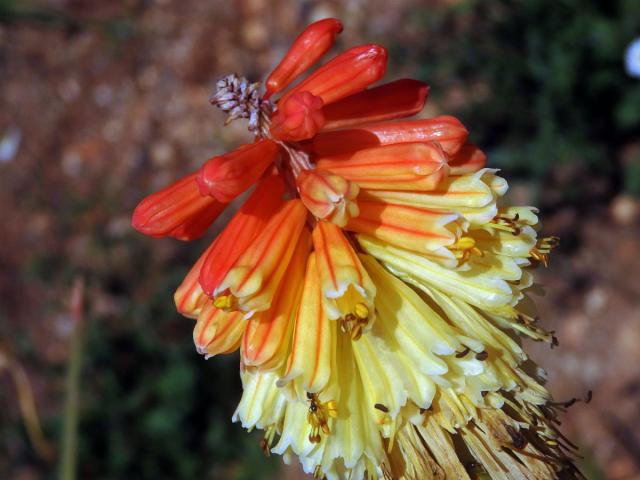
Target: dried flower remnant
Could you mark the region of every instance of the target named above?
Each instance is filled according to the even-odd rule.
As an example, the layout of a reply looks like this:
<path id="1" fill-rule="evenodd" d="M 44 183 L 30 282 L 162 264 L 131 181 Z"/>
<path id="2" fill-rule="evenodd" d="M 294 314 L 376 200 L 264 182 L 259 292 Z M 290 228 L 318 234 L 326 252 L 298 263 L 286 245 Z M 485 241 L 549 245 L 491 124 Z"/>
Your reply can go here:
<path id="1" fill-rule="evenodd" d="M 527 296 L 535 266 L 547 265 L 556 237 L 538 238 L 539 224 L 535 208 L 503 205 L 507 182 L 486 166 L 487 158 L 480 148 L 467 142 L 468 131 L 456 118 L 407 119 L 423 109 L 429 86 L 406 78 L 374 87 L 386 71 L 387 51 L 377 44 L 349 48 L 290 87 L 330 50 L 343 25 L 333 18 L 313 23 L 302 33 L 262 87 L 233 74 L 221 80 L 212 101 L 233 119 L 247 118 L 255 142 L 207 161 L 199 172 L 140 202 L 132 224 L 145 234 L 190 239 L 199 236 L 228 203 L 255 183 L 256 189 L 187 275 L 174 297 L 180 314 L 196 319 L 194 338 L 197 351 L 209 357 L 240 349 L 240 371 L 244 392 L 233 418 L 248 429 L 260 428 L 266 433 L 260 445 L 266 453 L 298 457 L 305 471 L 325 479 L 528 478 L 535 479 L 582 478 L 573 464 L 574 447 L 557 431 L 558 415 L 566 405 L 555 403 L 543 385 L 544 375 L 525 354 L 516 335 L 557 345 L 554 335 L 540 328 Z"/>

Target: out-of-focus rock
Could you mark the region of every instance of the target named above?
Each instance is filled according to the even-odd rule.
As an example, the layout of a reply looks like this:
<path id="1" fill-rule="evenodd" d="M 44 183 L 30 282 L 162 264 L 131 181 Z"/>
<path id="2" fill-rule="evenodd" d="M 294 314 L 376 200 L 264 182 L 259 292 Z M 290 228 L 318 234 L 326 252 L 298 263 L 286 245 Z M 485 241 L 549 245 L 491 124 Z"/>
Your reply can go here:
<path id="1" fill-rule="evenodd" d="M 619 225 L 630 225 L 636 222 L 640 217 L 640 202 L 639 200 L 628 195 L 623 194 L 616 197 L 612 202 L 610 206 L 610 210 L 613 218 Z"/>

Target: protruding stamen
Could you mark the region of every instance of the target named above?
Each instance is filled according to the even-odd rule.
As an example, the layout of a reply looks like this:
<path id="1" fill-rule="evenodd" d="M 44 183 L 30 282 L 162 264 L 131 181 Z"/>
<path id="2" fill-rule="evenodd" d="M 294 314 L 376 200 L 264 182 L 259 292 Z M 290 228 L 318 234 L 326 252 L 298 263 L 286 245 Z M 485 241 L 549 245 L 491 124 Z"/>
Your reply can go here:
<path id="1" fill-rule="evenodd" d="M 307 416 L 307 420 L 312 428 L 311 432 L 309 435 L 309 441 L 314 444 L 321 442 L 321 433 L 327 434 L 327 435 L 331 433 L 328 423 L 330 418 L 337 418 L 337 404 L 333 399 L 326 402 L 321 402 L 318 397 L 318 394 L 307 392 L 307 397 L 309 401 L 309 410 Z"/>
<path id="2" fill-rule="evenodd" d="M 491 226 L 495 229 L 504 231 L 509 232 L 516 236 L 520 234 L 522 229 L 520 222 L 519 214 L 516 213 L 513 217 L 509 217 L 504 215 L 498 215 L 490 222 Z"/>
<path id="3" fill-rule="evenodd" d="M 559 245 L 559 237 L 554 236 L 540 238 L 535 247 L 531 250 L 530 255 L 533 259 L 541 263 L 546 267 L 548 266 L 548 258 L 550 253 L 552 249 Z"/>

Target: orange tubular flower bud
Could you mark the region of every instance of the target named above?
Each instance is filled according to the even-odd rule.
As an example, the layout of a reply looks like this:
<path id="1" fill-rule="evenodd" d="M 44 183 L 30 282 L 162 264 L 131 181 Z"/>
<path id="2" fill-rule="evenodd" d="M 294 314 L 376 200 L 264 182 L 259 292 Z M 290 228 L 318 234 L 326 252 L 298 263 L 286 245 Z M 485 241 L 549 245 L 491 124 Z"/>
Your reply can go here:
<path id="1" fill-rule="evenodd" d="M 140 202 L 134 211 L 132 218 L 132 226 L 143 234 L 155 237 L 163 237 L 168 236 L 187 241 L 195 239 L 203 235 L 206 230 L 213 221 L 227 206 L 213 198 L 202 196 L 199 191 L 196 181 L 196 174 L 194 173 L 147 197 Z"/>
<path id="2" fill-rule="evenodd" d="M 326 121 L 324 128 L 329 129 L 345 128 L 360 124 L 411 116 L 421 111 L 426 102 L 429 89 L 428 84 L 412 79 L 401 79 L 396 81 L 366 90 L 362 92 L 343 99 L 324 108 L 324 113 Z"/>
<path id="3" fill-rule="evenodd" d="M 199 270 L 199 283 L 206 295 L 213 296 L 215 290 L 239 256 L 246 251 L 256 237 L 264 228 L 271 218 L 285 203 L 282 197 L 284 190 L 284 184 L 280 176 L 271 176 L 261 180 L 254 191 L 210 247 L 201 258 L 203 263 Z"/>
<path id="4" fill-rule="evenodd" d="M 452 175 L 462 175 L 479 171 L 486 166 L 487 160 L 486 154 L 476 146 L 472 144 L 465 144 L 459 151 L 459 152 L 449 159 L 450 173 Z"/>
<path id="5" fill-rule="evenodd" d="M 449 155 L 455 155 L 466 141 L 468 132 L 459 120 L 450 116 L 439 116 L 429 119 L 378 123 L 358 126 L 357 128 L 320 133 L 313 138 L 313 152 L 321 156 L 333 155 L 381 145 L 418 142 L 438 142 L 444 151 Z"/>
<path id="6" fill-rule="evenodd" d="M 231 353 L 239 348 L 241 340 L 246 324 L 240 312 L 225 312 L 217 308 L 210 302 L 204 306 L 198 318 L 193 334 L 194 341 L 197 351 L 208 358 L 220 354 Z"/>
<path id="7" fill-rule="evenodd" d="M 384 76 L 386 70 L 387 52 L 384 47 L 377 45 L 365 45 L 352 48 L 334 58 L 314 72 L 308 77 L 285 94 L 280 101 L 281 103 L 296 92 L 306 91 L 321 97 L 325 105 L 332 103 L 361 91 Z"/>
<path id="8" fill-rule="evenodd" d="M 311 138 L 322 128 L 325 122 L 324 115 L 322 110 L 323 102 L 321 98 L 308 92 L 304 91 L 292 95 L 279 104 L 279 108 L 273 117 L 270 131 L 275 139 L 285 141 L 298 141 Z"/>
<path id="9" fill-rule="evenodd" d="M 360 202 L 360 216 L 350 220 L 346 228 L 348 230 L 369 235 L 394 245 L 421 253 L 438 249 L 445 246 L 451 245 L 456 241 L 457 223 L 458 215 L 451 212 L 431 210 L 426 208 L 395 204 L 373 199 L 367 199 Z"/>
<path id="10" fill-rule="evenodd" d="M 264 139 L 250 144 L 244 145 L 229 153 L 209 159 L 198 172 L 197 181 L 201 194 L 211 196 L 221 202 L 230 202 L 256 182 L 270 164 L 276 159 L 278 152 L 278 146 L 272 140 Z"/>
<path id="11" fill-rule="evenodd" d="M 273 216 L 240 257 L 235 261 L 214 292 L 214 306 L 227 310 L 240 310 L 247 313 L 244 317 L 248 318 L 256 312 L 268 310 L 271 306 L 276 291 L 292 256 L 305 222 L 307 210 L 299 199 L 289 201 Z"/>
<path id="12" fill-rule="evenodd" d="M 248 367 L 257 367 L 261 370 L 272 370 L 282 365 L 286 359 L 290 336 L 296 313 L 296 307 L 299 303 L 301 295 L 307 259 L 311 245 L 311 235 L 307 229 L 303 229 L 286 273 L 275 297 L 274 304 L 268 311 L 257 314 L 248 320 L 241 347 L 241 353 L 244 365 Z"/>
<path id="13" fill-rule="evenodd" d="M 204 292 L 201 287 L 199 282 L 199 278 L 201 270 L 206 258 L 216 245 L 215 240 L 200 257 L 186 276 L 183 281 L 174 294 L 174 301 L 178 312 L 186 317 L 195 318 L 199 315 L 205 305 L 210 299 Z"/>
<path id="14" fill-rule="evenodd" d="M 448 174 L 447 156 L 437 143 L 413 143 L 407 144 L 390 145 L 362 150 L 349 154 L 321 158 L 317 162 L 318 168 L 330 171 L 358 184 L 362 188 L 374 190 L 419 190 L 426 191 L 434 189 Z"/>
<path id="15" fill-rule="evenodd" d="M 316 22 L 308 26 L 298 37 L 282 60 L 266 80 L 266 98 L 285 89 L 297 77 L 321 58 L 332 46 L 336 36 L 344 30 L 342 24 L 338 19 L 328 18 Z"/>
<path id="16" fill-rule="evenodd" d="M 317 218 L 329 221 L 341 227 L 345 226 L 350 218 L 358 215 L 358 209 L 356 198 L 359 192 L 359 186 L 338 175 L 329 172 L 315 169 L 302 171 L 297 180 L 301 199 L 309 211 Z"/>

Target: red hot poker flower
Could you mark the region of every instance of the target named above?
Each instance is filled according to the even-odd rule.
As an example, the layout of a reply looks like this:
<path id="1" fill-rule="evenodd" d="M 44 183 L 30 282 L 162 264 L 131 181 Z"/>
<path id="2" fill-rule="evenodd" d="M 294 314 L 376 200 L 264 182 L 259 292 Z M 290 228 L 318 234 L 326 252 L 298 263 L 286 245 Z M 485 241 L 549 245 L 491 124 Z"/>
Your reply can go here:
<path id="1" fill-rule="evenodd" d="M 243 395 L 234 417 L 248 429 L 265 429 L 264 448 L 277 454 L 298 455 L 306 471 L 326 480 L 400 478 L 469 477 L 459 456 L 472 457 L 491 478 L 578 478 L 555 426 L 557 422 L 549 393 L 520 366 L 528 358 L 513 337 L 515 332 L 553 343 L 553 336 L 539 327 L 519 305 L 531 283 L 530 267 L 546 263 L 557 238 L 538 239 L 536 209 L 502 204 L 508 184 L 486 165 L 484 152 L 466 143 L 467 131 L 456 118 L 445 116 L 421 120 L 387 121 L 416 114 L 426 102 L 428 86 L 407 78 L 366 90 L 385 74 L 387 50 L 375 44 L 355 47 L 335 57 L 292 88 L 285 88 L 329 49 L 342 25 L 335 19 L 316 22 L 303 33 L 270 77 L 264 94 L 260 84 L 231 74 L 220 80 L 212 102 L 229 114 L 228 121 L 246 117 L 255 142 L 210 160 L 195 174 L 143 200 L 134 213 L 133 226 L 150 235 L 191 239 L 201 234 L 229 201 L 257 182 L 254 192 L 187 275 L 174 297 L 179 312 L 195 319 L 194 340 L 197 351 L 208 357 L 241 349 Z M 273 104 L 268 98 L 282 91 L 282 98 Z"/>

